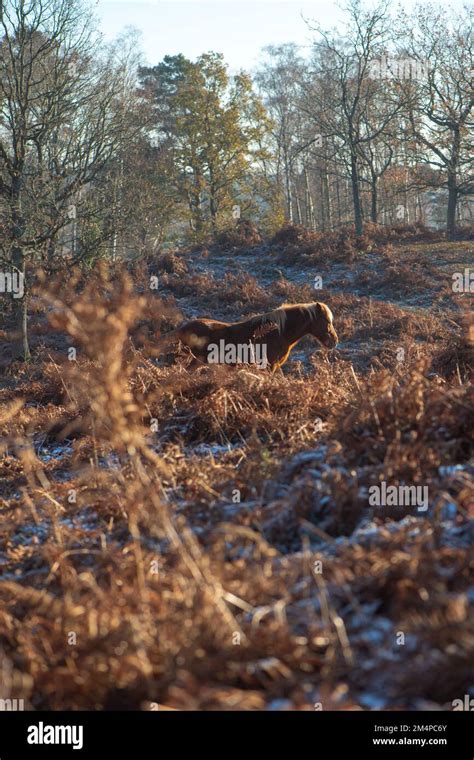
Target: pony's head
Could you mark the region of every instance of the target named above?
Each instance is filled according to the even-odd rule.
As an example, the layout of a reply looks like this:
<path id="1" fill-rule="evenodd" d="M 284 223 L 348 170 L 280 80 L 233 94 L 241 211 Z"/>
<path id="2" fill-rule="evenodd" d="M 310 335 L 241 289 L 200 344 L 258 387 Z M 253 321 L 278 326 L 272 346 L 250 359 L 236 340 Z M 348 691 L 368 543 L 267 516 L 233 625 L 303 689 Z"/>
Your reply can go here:
<path id="1" fill-rule="evenodd" d="M 309 306 L 309 311 L 311 316 L 310 327 L 310 333 L 317 338 L 320 343 L 327 348 L 334 348 L 338 342 L 338 337 L 333 324 L 333 314 L 326 304 L 319 302 L 315 302 Z"/>

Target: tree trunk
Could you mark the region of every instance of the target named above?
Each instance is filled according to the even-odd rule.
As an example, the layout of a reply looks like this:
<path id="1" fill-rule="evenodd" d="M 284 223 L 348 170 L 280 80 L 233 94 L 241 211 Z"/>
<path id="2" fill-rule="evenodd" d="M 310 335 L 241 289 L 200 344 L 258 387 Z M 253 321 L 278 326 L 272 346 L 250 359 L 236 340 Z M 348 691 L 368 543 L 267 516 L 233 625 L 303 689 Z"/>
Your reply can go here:
<path id="1" fill-rule="evenodd" d="M 305 186 L 305 196 L 306 226 L 311 229 L 314 229 L 315 226 L 314 221 L 314 206 L 311 193 L 307 168 L 305 166 L 304 170 Z"/>
<path id="2" fill-rule="evenodd" d="M 195 233 L 197 238 L 201 237 L 204 225 L 202 211 L 202 199 L 201 195 L 202 191 L 202 178 L 199 169 L 195 168 L 193 170 L 193 182 L 188 191 L 188 201 L 191 214 L 191 228 Z"/>
<path id="3" fill-rule="evenodd" d="M 419 192 L 416 193 L 415 210 L 415 224 L 417 221 L 422 223 L 424 222 L 423 209 L 421 200 L 421 196 Z"/>
<path id="4" fill-rule="evenodd" d="M 458 197 L 457 178 L 457 168 L 459 163 L 460 143 L 460 133 L 459 128 L 454 128 L 453 143 L 451 155 L 448 167 L 448 181 L 447 179 L 448 193 L 447 220 L 447 235 L 448 239 L 454 239 L 456 230 L 456 217 Z"/>
<path id="5" fill-rule="evenodd" d="M 378 224 L 378 199 L 377 176 L 372 174 L 371 181 L 371 220 L 374 224 Z"/>
<path id="6" fill-rule="evenodd" d="M 301 206 L 298 190 L 296 183 L 295 182 L 294 188 L 295 202 L 297 217 L 297 224 L 302 225 L 303 223 L 302 211 Z"/>
<path id="7" fill-rule="evenodd" d="M 28 296 L 26 289 L 25 279 L 23 279 L 25 290 L 23 297 L 20 302 L 21 304 L 21 337 L 22 353 L 24 361 L 28 361 L 31 359 L 31 355 L 29 346 L 28 327 Z M 23 270 L 23 276 L 25 271 Z"/>
<path id="8" fill-rule="evenodd" d="M 338 219 L 338 223 L 340 226 L 342 222 L 341 203 L 340 193 L 339 178 L 336 172 L 336 193 L 337 207 Z"/>
<path id="9" fill-rule="evenodd" d="M 285 155 L 285 183 L 286 191 L 287 213 L 287 218 L 290 223 L 293 224 L 294 218 L 293 211 L 293 207 L 291 187 L 291 180 L 290 171 L 287 160 Z"/>
<path id="10" fill-rule="evenodd" d="M 213 236 L 217 236 L 217 210 L 218 206 L 217 199 L 217 191 L 215 179 L 214 168 L 211 164 L 209 167 L 209 205 L 210 213 L 211 229 Z"/>
<path id="11" fill-rule="evenodd" d="M 325 196 L 324 191 L 323 174 L 321 170 L 319 175 L 320 185 L 320 201 L 321 219 L 320 226 L 322 232 L 326 231 L 326 219 Z"/>
<path id="12" fill-rule="evenodd" d="M 332 227 L 332 220 L 331 199 L 328 174 L 327 170 L 327 166 L 325 165 L 323 177 L 323 186 L 326 202 L 326 212 L 328 227 L 329 231 Z"/>
<path id="13" fill-rule="evenodd" d="M 13 270 L 22 279 L 23 289 L 23 294 L 21 298 L 15 300 L 14 316 L 15 326 L 15 336 L 12 351 L 13 359 L 22 358 L 27 362 L 31 357 L 28 338 L 28 302 L 25 279 L 26 267 L 25 257 L 22 242 L 25 226 L 22 210 L 21 195 L 21 175 L 19 171 L 12 181 L 11 198 L 12 242 L 11 257 Z"/>
<path id="14" fill-rule="evenodd" d="M 455 237 L 456 225 L 456 214 L 458 194 L 457 195 L 456 177 L 451 174 L 448 177 L 448 195 L 447 218 L 447 235 L 448 239 L 452 239 Z"/>
<path id="15" fill-rule="evenodd" d="M 211 227 L 212 233 L 215 237 L 217 234 L 217 209 L 216 190 L 211 183 L 210 190 L 210 209 Z"/>
<path id="16" fill-rule="evenodd" d="M 14 334 L 12 344 L 12 358 L 26 361 L 30 360 L 31 356 L 28 337 L 28 297 L 26 289 L 25 274 L 26 269 L 25 264 L 25 260 L 22 252 L 17 249 L 12 256 L 13 269 L 22 278 L 23 288 L 23 297 L 14 299 Z"/>
<path id="17" fill-rule="evenodd" d="M 351 185 L 353 202 L 354 214 L 355 231 L 358 236 L 362 235 L 363 231 L 362 209 L 361 206 L 359 180 L 357 160 L 355 154 L 352 154 L 351 159 Z"/>

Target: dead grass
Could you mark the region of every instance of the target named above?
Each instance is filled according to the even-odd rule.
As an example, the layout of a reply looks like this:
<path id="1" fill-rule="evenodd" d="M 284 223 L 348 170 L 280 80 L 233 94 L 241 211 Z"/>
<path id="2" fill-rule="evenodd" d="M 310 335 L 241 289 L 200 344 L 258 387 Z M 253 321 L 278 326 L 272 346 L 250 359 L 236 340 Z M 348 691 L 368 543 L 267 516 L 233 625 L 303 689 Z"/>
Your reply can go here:
<path id="1" fill-rule="evenodd" d="M 169 296 L 157 299 L 143 286 L 155 262 L 147 262 L 141 273 L 100 271 L 85 283 L 78 279 L 41 286 L 41 301 L 49 310 L 50 328 L 38 332 L 34 365 L 11 368 L 0 391 L 1 632 L 2 698 L 22 698 L 35 709 L 148 709 L 151 703 L 178 709 L 311 709 L 320 701 L 326 709 L 445 707 L 468 692 L 473 680 L 474 626 L 472 607 L 473 534 L 472 435 L 474 424 L 471 318 L 468 309 L 414 309 L 335 291 L 328 298 L 343 343 L 329 356 L 307 341 L 282 374 L 211 367 L 189 375 L 184 362 L 170 366 L 151 360 L 154 335 L 179 320 L 179 309 L 195 303 L 202 312 L 253 313 L 310 295 L 311 289 L 281 276 L 265 287 L 248 274 L 234 273 L 223 279 L 190 271 L 162 273 Z M 368 489 L 382 482 L 429 488 L 429 510 L 371 506 Z"/>

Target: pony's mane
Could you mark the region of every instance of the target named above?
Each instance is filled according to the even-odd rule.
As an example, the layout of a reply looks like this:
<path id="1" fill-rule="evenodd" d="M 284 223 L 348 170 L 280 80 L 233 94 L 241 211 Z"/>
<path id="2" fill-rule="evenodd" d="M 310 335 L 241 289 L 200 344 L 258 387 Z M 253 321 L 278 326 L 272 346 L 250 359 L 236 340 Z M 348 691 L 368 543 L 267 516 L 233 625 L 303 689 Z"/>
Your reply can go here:
<path id="1" fill-rule="evenodd" d="M 257 329 L 273 325 L 277 328 L 280 333 L 282 332 L 285 326 L 287 317 L 285 309 L 279 308 L 267 313 L 253 317 L 246 321 L 249 326 Z"/>
<path id="2" fill-rule="evenodd" d="M 318 302 L 297 303 L 286 303 L 286 302 L 282 304 L 279 308 L 284 308 L 303 307 L 307 308 L 316 305 L 314 304 Z"/>
<path id="3" fill-rule="evenodd" d="M 293 307 L 297 307 L 307 309 L 312 316 L 315 316 L 315 310 L 317 306 L 321 307 L 328 317 L 331 323 L 333 323 L 333 313 L 327 305 L 322 302 L 309 302 L 307 303 L 299 303 L 295 304 L 283 303 L 280 308 L 283 309 L 287 309 Z"/>
<path id="4" fill-rule="evenodd" d="M 279 308 L 287 309 L 288 308 L 296 307 L 309 309 L 313 309 L 317 306 L 321 306 L 324 311 L 332 318 L 333 316 L 331 311 L 327 305 L 322 302 L 316 302 L 298 303 L 283 303 Z"/>
<path id="5" fill-rule="evenodd" d="M 258 330 L 266 327 L 277 329 L 281 334 L 285 327 L 287 319 L 287 314 L 290 309 L 297 308 L 306 310 L 311 318 L 315 317 L 316 307 L 321 306 L 332 323 L 333 317 L 331 310 L 325 304 L 318 302 L 310 302 L 306 303 L 284 303 L 279 307 L 273 311 L 258 315 L 245 321 L 250 326 Z"/>

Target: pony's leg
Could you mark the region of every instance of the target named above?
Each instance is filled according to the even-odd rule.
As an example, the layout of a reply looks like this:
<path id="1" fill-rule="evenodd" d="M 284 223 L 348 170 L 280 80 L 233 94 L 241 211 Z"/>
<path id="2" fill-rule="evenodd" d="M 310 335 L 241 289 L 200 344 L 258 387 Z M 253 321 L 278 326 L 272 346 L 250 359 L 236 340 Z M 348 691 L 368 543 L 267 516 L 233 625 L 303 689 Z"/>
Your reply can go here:
<path id="1" fill-rule="evenodd" d="M 283 374 L 282 367 L 283 362 L 277 361 L 271 367 L 271 374 L 274 375 L 279 371 L 280 374 Z"/>
<path id="2" fill-rule="evenodd" d="M 272 374 L 273 374 L 279 369 L 281 370 L 282 367 L 286 362 L 289 356 L 291 351 L 291 347 L 289 347 L 287 351 L 283 355 L 278 358 L 272 366 Z"/>

